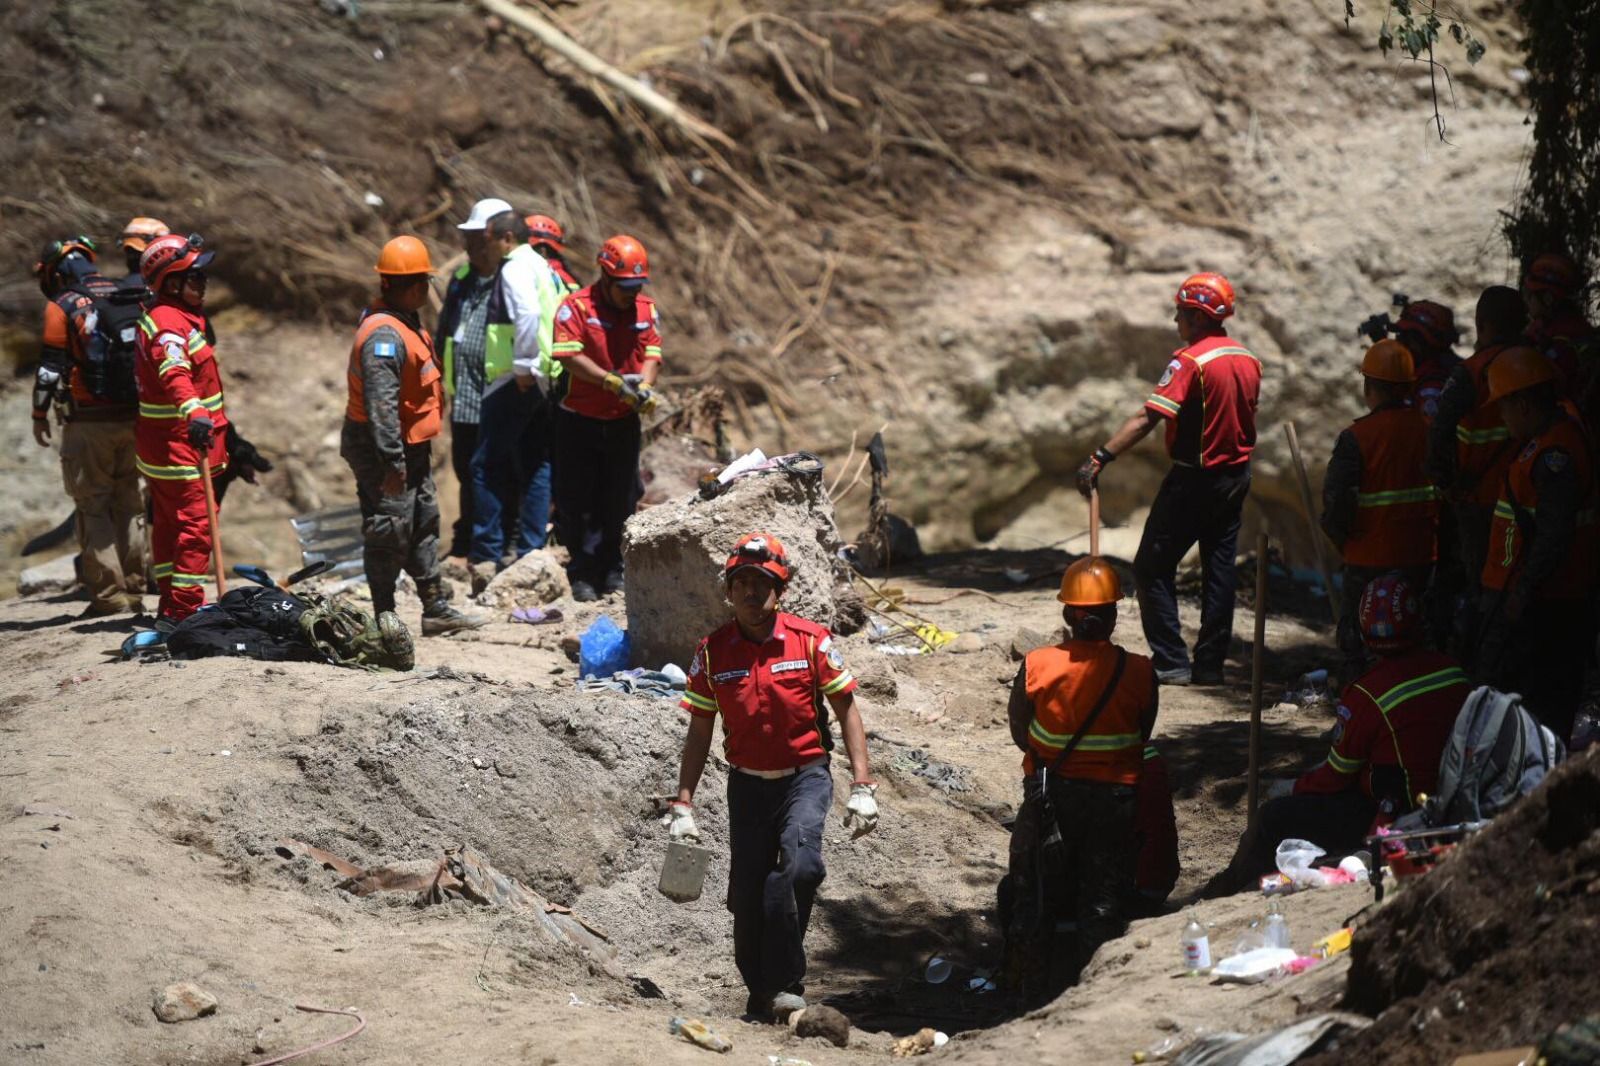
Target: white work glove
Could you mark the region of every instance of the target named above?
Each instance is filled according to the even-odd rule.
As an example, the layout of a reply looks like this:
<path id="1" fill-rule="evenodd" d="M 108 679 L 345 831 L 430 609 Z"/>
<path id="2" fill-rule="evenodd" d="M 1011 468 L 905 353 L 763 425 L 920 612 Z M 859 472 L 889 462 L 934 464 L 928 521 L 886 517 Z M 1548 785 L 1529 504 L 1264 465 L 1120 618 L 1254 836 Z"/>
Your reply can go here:
<path id="1" fill-rule="evenodd" d="M 1296 778 L 1277 778 L 1270 782 L 1265 793 L 1265 800 L 1272 800 L 1292 796 L 1296 782 Z"/>
<path id="2" fill-rule="evenodd" d="M 874 830 L 878 822 L 879 814 L 875 796 L 876 785 L 861 783 L 853 784 L 850 797 L 846 805 L 846 812 L 843 818 L 843 825 L 847 828 L 853 828 L 852 839 L 858 839 Z"/>
<path id="3" fill-rule="evenodd" d="M 700 835 L 693 814 L 692 805 L 679 801 L 672 801 L 669 805 L 667 814 L 663 821 L 669 828 L 671 841 L 685 841 L 691 843 L 699 843 Z"/>

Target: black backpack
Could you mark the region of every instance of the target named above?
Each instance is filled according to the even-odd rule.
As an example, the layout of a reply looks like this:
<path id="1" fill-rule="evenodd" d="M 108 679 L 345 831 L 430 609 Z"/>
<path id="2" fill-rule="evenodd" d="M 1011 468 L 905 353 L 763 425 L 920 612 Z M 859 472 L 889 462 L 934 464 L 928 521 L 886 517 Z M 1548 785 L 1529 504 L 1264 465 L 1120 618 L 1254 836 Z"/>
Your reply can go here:
<path id="1" fill-rule="evenodd" d="M 68 291 L 90 302 L 88 307 L 80 305 L 73 314 L 83 316 L 82 333 L 85 340 L 83 360 L 77 367 L 86 390 L 97 399 L 112 403 L 132 405 L 139 402 L 134 370 L 137 354 L 138 323 L 144 312 L 143 297 L 147 290 L 122 288 L 111 282 L 84 279 Z"/>
<path id="2" fill-rule="evenodd" d="M 196 659 L 217 656 L 236 656 L 268 661 L 323 661 L 323 656 L 301 635 L 299 621 L 307 606 L 295 596 L 275 588 L 247 587 L 229 591 L 217 604 L 199 611 L 180 622 L 166 640 L 166 645 L 173 659 Z"/>

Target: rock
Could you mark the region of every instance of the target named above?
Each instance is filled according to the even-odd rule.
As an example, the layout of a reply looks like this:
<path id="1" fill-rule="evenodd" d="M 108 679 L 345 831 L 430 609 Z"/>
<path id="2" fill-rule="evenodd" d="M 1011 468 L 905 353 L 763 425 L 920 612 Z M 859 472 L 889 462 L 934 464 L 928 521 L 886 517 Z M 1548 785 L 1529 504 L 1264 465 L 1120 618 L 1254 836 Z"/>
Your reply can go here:
<path id="1" fill-rule="evenodd" d="M 24 596 L 39 593 L 68 591 L 77 585 L 77 579 L 73 554 L 66 554 L 23 570 L 18 579 L 18 594 Z"/>
<path id="2" fill-rule="evenodd" d="M 969 654 L 982 651 L 985 645 L 977 633 L 963 632 L 943 650 L 953 654 Z"/>
<path id="3" fill-rule="evenodd" d="M 528 553 L 509 567 L 494 576 L 475 600 L 479 604 L 505 612 L 521 607 L 543 606 L 568 594 L 569 587 L 564 570 L 547 550 L 536 550 Z"/>
<path id="4" fill-rule="evenodd" d="M 831 504 L 818 479 L 775 473 L 743 477 L 720 496 L 708 501 L 690 493 L 630 517 L 624 531 L 625 595 L 630 643 L 635 663 L 654 667 L 666 662 L 689 663 L 700 639 L 731 618 L 720 575 L 730 549 L 741 535 L 755 531 L 768 532 L 782 541 L 795 572 L 779 608 L 829 627 L 836 634 L 852 633 L 864 623 L 865 607 L 851 586 L 849 569 L 834 555 L 841 544 Z"/>
<path id="5" fill-rule="evenodd" d="M 836 1009 L 823 1005 L 813 1005 L 805 1008 L 794 1030 L 800 1038 L 822 1037 L 837 1047 L 846 1047 L 849 1041 L 850 1025 L 848 1018 Z"/>
<path id="6" fill-rule="evenodd" d="M 1010 654 L 1013 661 L 1022 661 L 1031 650 L 1048 645 L 1050 641 L 1047 635 L 1035 629 L 1024 627 L 1017 630 L 1011 639 L 1009 646 Z"/>
<path id="7" fill-rule="evenodd" d="M 168 986 L 155 994 L 153 1008 L 158 1019 L 164 1022 L 173 1023 L 195 1019 L 215 1013 L 218 1007 L 218 999 L 191 982 L 179 982 Z"/>

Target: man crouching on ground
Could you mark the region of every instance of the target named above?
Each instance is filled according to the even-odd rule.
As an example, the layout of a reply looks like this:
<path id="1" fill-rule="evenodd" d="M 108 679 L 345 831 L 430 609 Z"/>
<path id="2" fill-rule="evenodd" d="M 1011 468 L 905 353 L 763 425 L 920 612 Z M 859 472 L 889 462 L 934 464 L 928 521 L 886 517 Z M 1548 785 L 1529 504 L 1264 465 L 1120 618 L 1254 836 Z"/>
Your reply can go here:
<path id="1" fill-rule="evenodd" d="M 856 684 L 826 628 L 776 609 L 793 571 L 782 544 L 773 536 L 756 532 L 739 539 L 722 572 L 734 619 L 701 642 L 691 665 L 682 706 L 691 716 L 680 768 L 678 796 L 670 805 L 670 833 L 674 840 L 699 840 L 691 802 L 709 754 L 716 717 L 722 715 L 725 756 L 730 766 L 727 789 L 730 842 L 729 910 L 733 913 L 735 963 L 748 990 L 747 1015 L 781 1022 L 805 1005 L 802 981 L 807 970 L 803 941 L 816 892 L 826 873 L 821 854 L 823 824 L 834 794 L 828 756 L 833 744 L 827 721 L 828 704 L 839 719 L 852 773 L 852 788 L 843 822 L 858 838 L 874 830 L 879 815 L 869 774 L 864 726 L 853 695 Z"/>

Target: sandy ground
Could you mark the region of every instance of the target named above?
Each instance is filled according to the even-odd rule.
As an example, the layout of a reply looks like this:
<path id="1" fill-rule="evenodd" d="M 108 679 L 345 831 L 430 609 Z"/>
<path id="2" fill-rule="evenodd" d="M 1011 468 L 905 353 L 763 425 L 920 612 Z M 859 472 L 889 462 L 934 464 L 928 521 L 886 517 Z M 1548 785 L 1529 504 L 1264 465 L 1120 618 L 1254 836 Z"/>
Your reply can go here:
<path id="1" fill-rule="evenodd" d="M 859 635 L 843 642 L 862 687 L 885 818 L 879 832 L 857 844 L 832 820 L 825 845 L 830 871 L 811 931 L 811 994 L 837 1002 L 859 1026 L 847 1052 L 737 1021 L 743 998 L 731 960 L 720 856 L 699 903 L 676 907 L 653 891 L 664 841 L 653 803 L 674 781 L 681 713 L 662 700 L 577 694 L 556 632 L 500 623 L 462 640 L 422 639 L 414 675 L 372 675 L 312 665 L 221 661 L 137 666 L 106 659 L 124 632 L 118 622 L 81 622 L 65 595 L 0 604 L 0 846 L 9 885 L 0 908 L 1 1061 L 249 1062 L 340 1031 L 341 1020 L 295 1013 L 294 1003 L 362 1007 L 371 1028 L 321 1061 L 398 1062 L 475 1053 L 539 1062 L 695 1061 L 706 1053 L 667 1034 L 673 1014 L 700 1016 L 734 1041 L 736 1062 L 783 1054 L 821 1063 L 885 1058 L 892 1039 L 927 1023 L 959 1036 L 943 1057 L 993 1063 L 1025 1047 L 1053 1062 L 1109 1062 L 1174 1035 L 1283 1020 L 1338 985 L 1334 970 L 1248 991 L 1177 977 L 1179 914 L 1138 923 L 1097 957 L 1087 981 L 1048 1010 L 1010 1023 L 996 1000 L 919 979 L 928 956 L 946 955 L 964 975 L 998 962 L 992 895 L 1003 870 L 1007 836 L 997 821 L 1017 800 L 1017 755 L 1002 723 L 1012 637 L 1020 627 L 1051 631 L 1059 555 L 975 553 L 938 559 L 922 575 L 891 580 L 913 600 L 956 599 L 910 609 L 982 640 L 982 651 L 891 659 Z M 543 935 L 533 917 L 457 904 L 417 910 L 407 896 L 358 899 L 335 888 L 336 875 L 273 854 L 280 836 L 304 839 L 361 863 L 427 858 L 459 841 L 605 930 L 618 952 L 618 970 L 651 979 L 667 997 L 652 1000 Z M 1241 826 L 1247 685 L 1167 692 L 1156 737 L 1172 763 L 1185 869 L 1177 896 L 1190 892 L 1226 858 Z M 1362 892 L 1328 892 L 1289 900 L 1297 946 L 1333 929 L 1367 900 Z M 151 991 L 180 978 L 197 981 L 222 1001 L 216 1016 L 173 1026 L 152 1017 Z M 1271 714 L 1270 762 L 1286 767 L 1317 752 L 1322 714 Z M 1274 686 L 1302 671 L 1318 630 L 1290 617 L 1268 628 Z M 1264 910 L 1258 897 L 1203 906 L 1221 948 Z M 714 849 L 725 837 L 719 771 L 702 788 L 704 830 Z M 568 611 L 565 632 L 576 632 L 613 603 Z M 1018 588 L 999 571 L 1028 561 L 1040 579 Z M 72 817 L 20 816 L 24 804 L 64 807 Z M 1142 649 L 1132 614 L 1122 634 Z"/>

